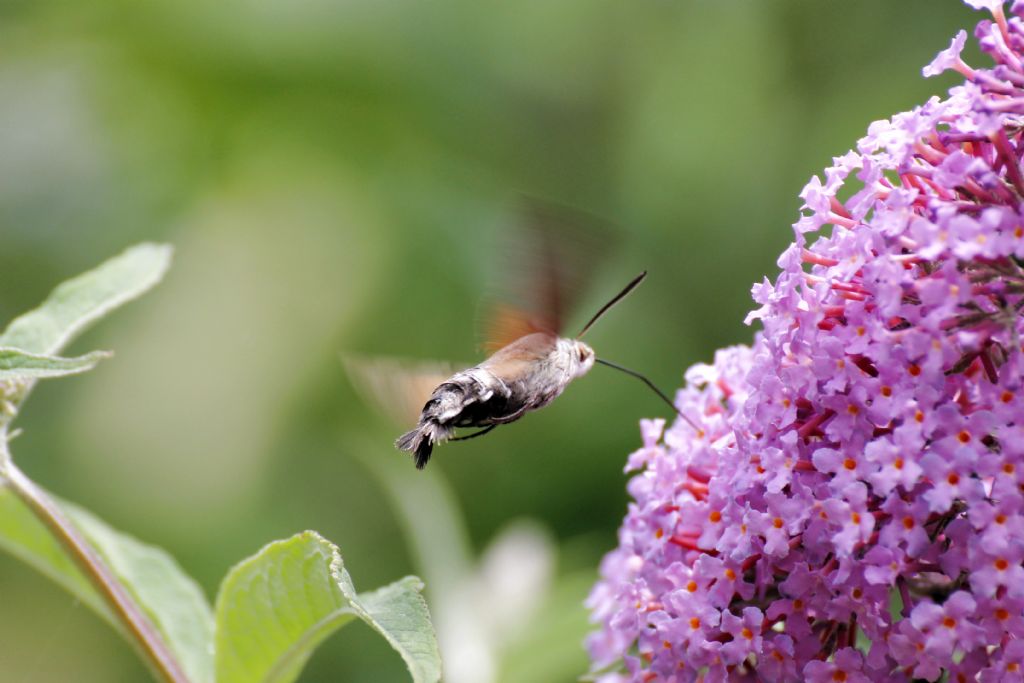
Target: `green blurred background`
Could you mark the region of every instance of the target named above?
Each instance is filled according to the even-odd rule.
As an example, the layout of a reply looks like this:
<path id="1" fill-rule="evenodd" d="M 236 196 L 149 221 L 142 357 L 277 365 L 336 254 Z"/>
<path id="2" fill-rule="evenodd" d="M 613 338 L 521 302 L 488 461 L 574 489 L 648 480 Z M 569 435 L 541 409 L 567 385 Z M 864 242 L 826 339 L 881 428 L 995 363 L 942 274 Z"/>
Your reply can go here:
<path id="1" fill-rule="evenodd" d="M 171 551 L 212 597 L 227 567 L 271 540 L 311 527 L 339 544 L 358 588 L 369 589 L 414 571 L 425 575 L 452 683 L 573 681 L 588 665 L 579 643 L 588 628 L 582 603 L 626 507 L 624 457 L 638 445 L 637 419 L 666 412 L 637 382 L 598 368 L 552 406 L 481 440 L 441 448 L 422 479 L 390 445 L 400 429 L 363 404 L 341 370 L 338 350 L 419 358 L 476 359 L 474 318 L 496 260 L 490 248 L 517 192 L 583 207 L 620 225 L 620 250 L 600 272 L 572 327 L 641 268 L 651 271 L 645 285 L 587 337 L 601 355 L 647 372 L 661 387 L 673 389 L 687 365 L 709 359 L 716 347 L 751 339 L 743 323 L 752 282 L 773 272 L 775 257 L 790 240 L 803 183 L 861 136 L 868 124 L 944 91 L 955 77 L 923 80 L 919 69 L 980 16 L 953 0 L 769 1 L 611 0 L 395 0 L 55 1 L 5 0 L 0 5 L 0 316 L 7 319 L 37 304 L 55 284 L 142 240 L 171 241 L 178 251 L 169 277 L 156 291 L 100 325 L 71 350 L 114 349 L 118 355 L 87 376 L 43 384 L 27 406 L 13 451 L 26 471 L 52 490 L 95 511 L 116 527 Z M 83 607 L 15 560 L 0 558 L 0 681 L 147 681 L 147 672 L 115 634 Z M 349 626 L 317 652 L 302 681 L 406 681 L 400 659 L 363 626 Z M 457 569 L 460 537 L 476 556 L 491 548 L 483 571 Z M 506 632 L 480 636 L 488 619 L 506 624 Z"/>

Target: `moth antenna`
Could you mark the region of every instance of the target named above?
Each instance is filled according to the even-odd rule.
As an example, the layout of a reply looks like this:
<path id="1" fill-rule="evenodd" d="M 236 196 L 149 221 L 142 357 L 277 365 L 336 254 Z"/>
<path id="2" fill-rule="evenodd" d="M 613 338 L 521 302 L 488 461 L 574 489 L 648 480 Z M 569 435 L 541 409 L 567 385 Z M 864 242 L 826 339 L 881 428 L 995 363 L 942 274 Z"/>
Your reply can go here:
<path id="1" fill-rule="evenodd" d="M 669 398 L 655 385 L 645 376 L 638 372 L 629 369 L 601 358 L 595 358 L 595 362 L 607 366 L 625 373 L 639 379 L 643 382 L 651 389 L 685 421 L 698 433 L 703 432 L 691 419 L 681 412 Z M 634 281 L 626 291 L 627 292 L 638 281 Z M 621 298 L 621 295 L 615 299 Z"/>
<path id="2" fill-rule="evenodd" d="M 637 276 L 620 292 L 603 306 L 597 312 L 586 324 L 575 339 L 581 339 L 585 334 L 607 311 L 624 298 L 637 286 L 643 281 L 648 271 L 644 271 Z"/>

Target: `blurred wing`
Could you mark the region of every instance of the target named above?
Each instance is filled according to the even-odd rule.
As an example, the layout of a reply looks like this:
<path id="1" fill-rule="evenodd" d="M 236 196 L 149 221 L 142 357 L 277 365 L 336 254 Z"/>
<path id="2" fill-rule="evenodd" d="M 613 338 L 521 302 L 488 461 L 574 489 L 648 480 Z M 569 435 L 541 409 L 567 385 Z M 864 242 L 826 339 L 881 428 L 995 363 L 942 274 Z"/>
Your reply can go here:
<path id="1" fill-rule="evenodd" d="M 522 337 L 537 332 L 551 332 L 549 323 L 532 315 L 525 310 L 501 303 L 493 305 L 488 317 L 483 335 L 484 339 L 483 346 L 486 350 L 493 353 Z"/>
<path id="2" fill-rule="evenodd" d="M 560 336 L 567 316 L 585 290 L 591 275 L 611 248 L 614 234 L 607 223 L 596 217 L 568 207 L 531 199 L 522 201 L 515 225 L 506 232 L 499 241 L 498 253 L 504 261 L 499 269 L 503 277 L 496 293 L 489 297 L 483 327 L 484 347 L 492 350 L 500 348 L 525 335 L 535 332 L 546 332 Z"/>
<path id="3" fill-rule="evenodd" d="M 453 365 L 438 361 L 406 361 L 384 357 L 365 357 L 343 356 L 342 361 L 350 380 L 364 401 L 395 421 L 403 425 L 411 425 L 417 422 L 423 407 L 436 387 L 452 376 L 456 371 Z"/>

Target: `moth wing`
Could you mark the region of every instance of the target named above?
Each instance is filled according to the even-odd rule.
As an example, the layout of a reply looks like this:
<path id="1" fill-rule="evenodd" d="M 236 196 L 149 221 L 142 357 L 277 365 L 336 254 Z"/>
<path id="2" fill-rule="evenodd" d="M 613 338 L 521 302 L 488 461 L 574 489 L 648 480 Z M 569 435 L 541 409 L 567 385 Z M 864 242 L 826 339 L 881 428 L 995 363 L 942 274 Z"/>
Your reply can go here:
<path id="1" fill-rule="evenodd" d="M 486 320 L 486 328 L 483 334 L 484 338 L 483 347 L 489 352 L 493 353 L 507 346 L 515 341 L 535 332 L 545 332 L 552 333 L 549 322 L 542 319 L 521 308 L 503 303 L 495 303 Z"/>
<path id="2" fill-rule="evenodd" d="M 416 424 L 425 404 L 435 389 L 456 372 L 455 365 L 441 361 L 410 361 L 387 357 L 363 357 L 343 355 L 342 362 L 350 381 L 365 402 L 401 425 Z"/>
<path id="3" fill-rule="evenodd" d="M 557 337 L 550 334 L 544 333 L 524 336 L 497 351 L 479 365 L 507 381 L 513 382 L 524 377 L 537 367 L 539 363 L 550 356 L 555 351 L 557 344 Z"/>
<path id="4" fill-rule="evenodd" d="M 591 276 L 614 243 L 614 233 L 607 222 L 579 210 L 534 199 L 524 199 L 516 212 L 514 224 L 500 235 L 497 251 L 503 260 L 499 265 L 500 281 L 486 301 L 482 327 L 483 347 L 492 351 L 503 347 L 527 334 L 542 332 L 560 336 L 567 317 L 585 290 Z"/>

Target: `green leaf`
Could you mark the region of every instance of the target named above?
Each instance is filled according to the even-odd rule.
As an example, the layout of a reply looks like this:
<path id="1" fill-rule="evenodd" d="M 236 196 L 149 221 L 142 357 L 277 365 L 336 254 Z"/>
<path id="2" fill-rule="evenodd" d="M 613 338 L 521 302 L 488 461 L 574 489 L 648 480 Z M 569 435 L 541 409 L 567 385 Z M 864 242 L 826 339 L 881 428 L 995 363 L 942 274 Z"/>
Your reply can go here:
<path id="1" fill-rule="evenodd" d="M 117 307 L 141 295 L 160 281 L 169 266 L 172 250 L 171 246 L 145 243 L 130 248 L 96 268 L 59 285 L 40 307 L 14 319 L 0 337 L 0 347 L 11 347 L 38 354 L 55 354 L 93 322 Z"/>
<path id="2" fill-rule="evenodd" d="M 352 591 L 352 607 L 367 624 L 380 633 L 403 658 L 415 683 L 428 683 L 440 680 L 441 672 L 441 663 L 439 650 L 426 602 L 421 595 L 424 585 L 418 577 L 408 576 L 373 592 L 355 595 L 347 573 L 342 568 L 342 573 Z"/>
<path id="3" fill-rule="evenodd" d="M 164 639 L 191 680 L 200 683 L 213 682 L 213 664 L 212 651 L 214 624 L 212 611 L 200 586 L 182 570 L 174 558 L 161 548 L 143 543 L 113 529 L 85 510 L 67 503 L 61 503 L 74 522 L 109 563 L 111 568 L 125 586 L 132 592 Z"/>
<path id="4" fill-rule="evenodd" d="M 101 360 L 110 356 L 108 352 L 95 352 L 72 358 L 68 358 L 29 353 L 16 348 L 0 348 L 0 380 L 49 378 L 81 373 L 92 369 Z"/>
<path id="5" fill-rule="evenodd" d="M 427 607 L 420 593 L 422 582 L 410 576 L 372 593 L 357 595 L 336 546 L 309 530 L 292 538 L 267 545 L 257 554 L 234 567 L 225 578 L 216 602 L 216 683 L 288 683 L 295 680 L 316 647 L 334 631 L 358 617 L 383 635 L 404 659 L 415 683 L 433 683 L 440 680 L 440 658 Z"/>
<path id="6" fill-rule="evenodd" d="M 143 608 L 191 680 L 197 683 L 212 683 L 212 662 L 213 620 L 210 608 L 199 586 L 183 572 L 173 558 L 161 549 L 140 542 L 111 528 L 91 514 L 67 502 L 57 501 Z M 93 610 L 124 635 L 123 629 L 91 584 L 48 531 L 11 490 L 0 487 L 0 547 L 52 579 Z"/>
<path id="7" fill-rule="evenodd" d="M 46 528 L 31 512 L 12 491 L 0 485 L 0 548 L 29 565 L 58 584 L 81 601 L 118 630 L 122 628 L 85 576 L 79 570 L 71 558 L 51 535 Z"/>

